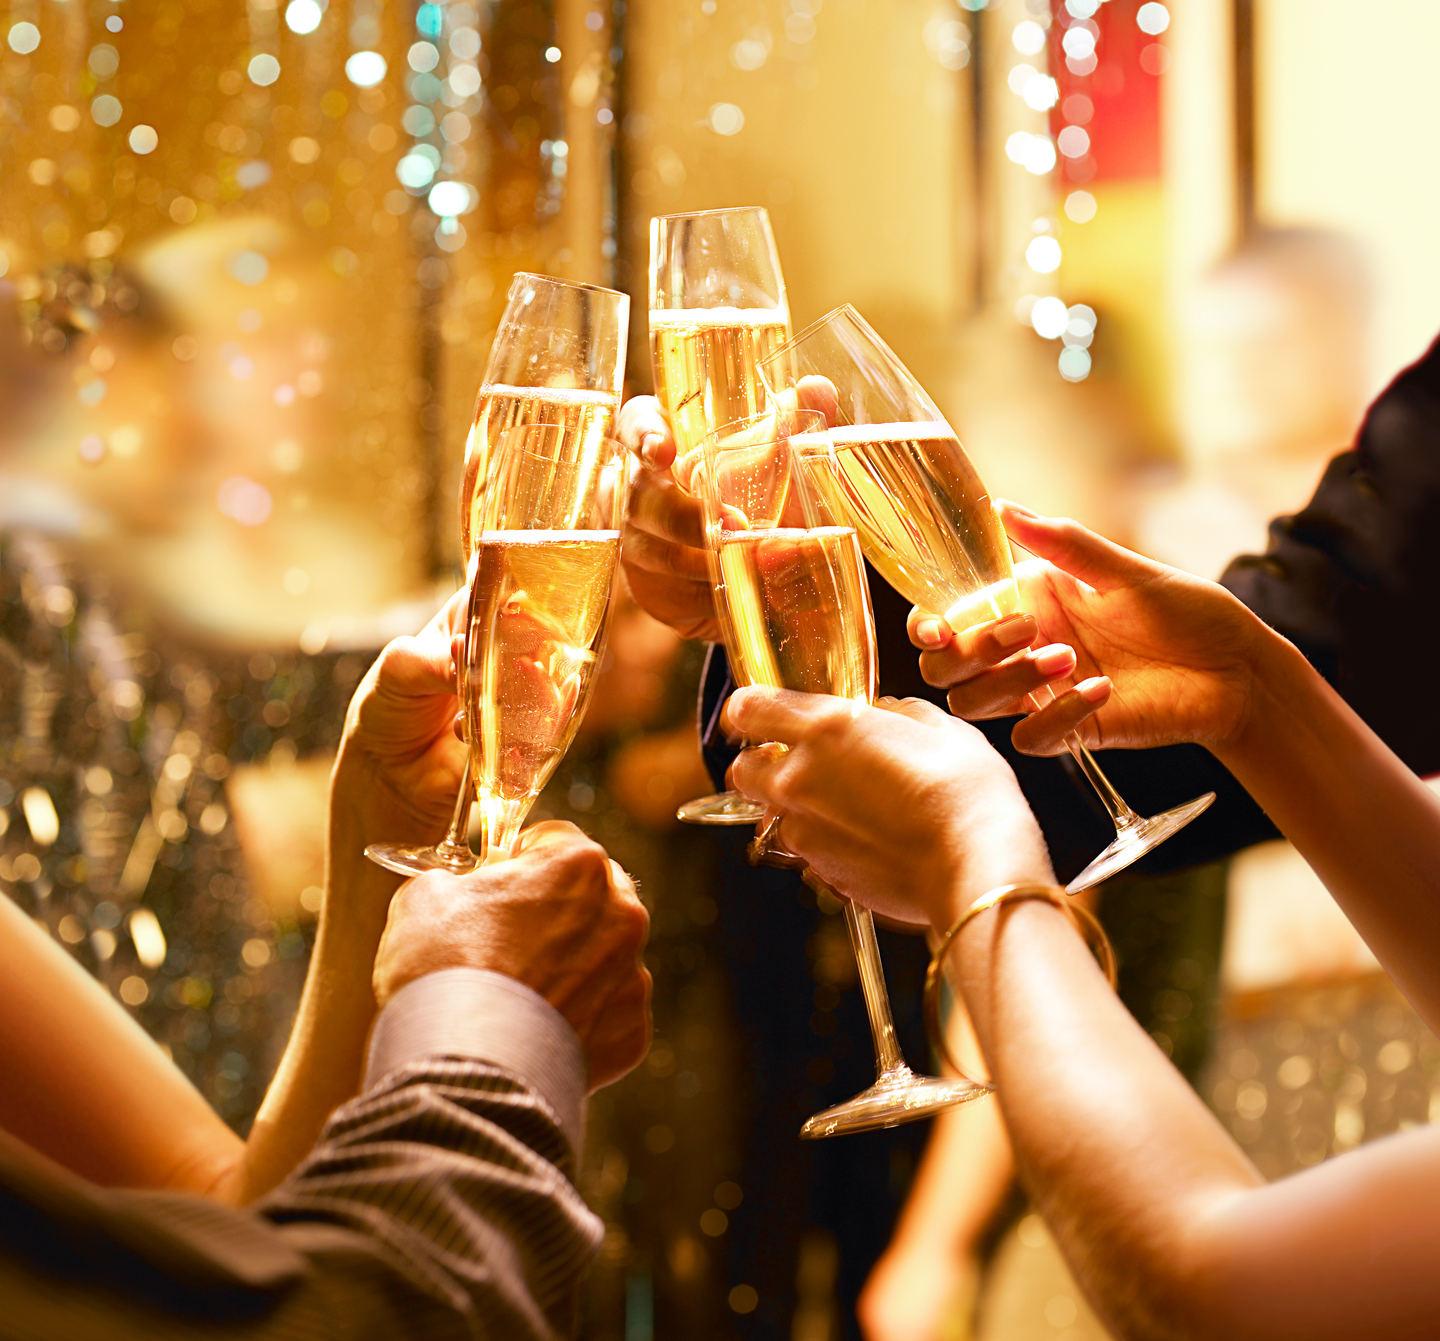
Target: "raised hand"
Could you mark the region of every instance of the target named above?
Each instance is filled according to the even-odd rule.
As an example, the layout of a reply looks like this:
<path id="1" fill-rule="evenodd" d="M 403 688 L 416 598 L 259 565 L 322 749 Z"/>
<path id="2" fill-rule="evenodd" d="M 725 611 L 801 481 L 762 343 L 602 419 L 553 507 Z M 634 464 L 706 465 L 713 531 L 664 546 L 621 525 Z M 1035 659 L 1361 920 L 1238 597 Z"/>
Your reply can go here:
<path id="1" fill-rule="evenodd" d="M 382 1006 L 407 984 L 428 973 L 461 966 L 495 971 L 520 981 L 546 999 L 575 1028 L 586 1054 L 589 1086 L 593 1091 L 619 1078 L 635 1066 L 649 1048 L 651 978 L 640 959 L 650 922 L 629 877 L 601 848 L 572 825 L 549 821 L 525 831 L 515 856 L 460 876 L 436 870 L 408 882 L 394 897 L 374 965 L 375 999 Z"/>
<path id="2" fill-rule="evenodd" d="M 622 566 L 632 594 L 643 609 L 684 637 L 718 641 L 720 636 L 704 549 L 701 507 L 697 498 L 680 487 L 670 467 L 675 461 L 676 445 L 665 413 L 654 396 L 634 397 L 621 408 L 617 425 L 618 438 L 647 467 L 633 474 L 629 511 L 622 541 Z"/>
<path id="3" fill-rule="evenodd" d="M 332 788 L 332 815 L 337 806 L 355 814 L 365 841 L 391 839 L 406 842 L 429 842 L 441 835 L 454 804 L 467 752 L 453 728 L 458 709 L 453 651 L 464 622 L 468 590 L 462 587 L 417 636 L 392 640 L 364 677 L 349 706 Z"/>
<path id="4" fill-rule="evenodd" d="M 1028 712 L 1027 694 L 1074 679 L 1076 686 L 1019 723 L 1011 736 L 1020 751 L 1040 756 L 1062 753 L 1064 735 L 1076 730 L 1091 748 L 1140 748 L 1187 740 L 1212 746 L 1236 737 L 1247 724 L 1259 645 L 1269 634 L 1258 618 L 1223 588 L 1135 554 L 1067 519 L 1042 518 L 1017 505 L 1001 503 L 1001 515 L 1012 539 L 1038 557 L 1014 569 L 1026 612 L 954 635 L 936 615 L 913 610 L 909 623 L 910 640 L 921 649 L 920 668 L 927 683 L 949 689 L 949 706 L 956 715 L 974 721 Z"/>
<path id="5" fill-rule="evenodd" d="M 1020 880 L 1053 878 L 1044 841 L 1010 768 L 978 731 L 920 700 L 882 700 L 874 707 L 862 707 L 847 699 L 751 686 L 736 691 L 726 706 L 726 729 L 745 738 L 784 744 L 784 752 L 763 747 L 744 751 L 730 767 L 730 785 L 782 815 L 779 837 L 783 847 L 803 858 L 831 887 L 893 919 L 945 928 L 965 905 L 992 887 Z"/>

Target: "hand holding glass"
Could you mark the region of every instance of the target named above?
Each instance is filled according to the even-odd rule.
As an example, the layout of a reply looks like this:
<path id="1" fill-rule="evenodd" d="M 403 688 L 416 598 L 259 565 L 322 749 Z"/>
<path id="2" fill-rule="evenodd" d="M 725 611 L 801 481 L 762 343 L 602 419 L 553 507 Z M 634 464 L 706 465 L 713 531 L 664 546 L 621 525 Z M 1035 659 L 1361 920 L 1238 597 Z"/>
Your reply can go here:
<path id="1" fill-rule="evenodd" d="M 938 408 L 896 356 L 853 307 L 845 305 L 813 324 L 761 366 L 779 405 L 820 409 L 830 425 L 837 469 L 832 477 L 819 477 L 833 487 L 832 507 L 856 525 L 866 557 L 896 590 L 920 608 L 940 612 L 957 632 L 1020 610 L 1008 540 L 981 480 Z M 1067 887 L 1071 894 L 1091 887 L 1133 863 L 1202 813 L 1215 800 L 1212 792 L 1149 819 L 1136 814 L 1117 793 L 1087 748 L 1073 734 L 1065 743 L 1106 806 L 1117 836 Z"/>

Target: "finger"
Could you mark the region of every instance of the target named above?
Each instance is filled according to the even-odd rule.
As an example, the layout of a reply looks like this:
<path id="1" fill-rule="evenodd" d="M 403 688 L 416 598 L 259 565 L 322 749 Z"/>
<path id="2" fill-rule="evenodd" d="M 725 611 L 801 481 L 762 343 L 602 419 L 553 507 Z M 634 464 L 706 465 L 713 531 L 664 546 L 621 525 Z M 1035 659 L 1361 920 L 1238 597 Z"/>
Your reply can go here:
<path id="1" fill-rule="evenodd" d="M 956 685 L 947 696 L 951 712 L 965 720 L 981 720 L 1025 711 L 1024 700 L 1027 695 L 1074 673 L 1077 661 L 1073 649 L 1063 644 L 1053 644 L 1020 657 Z"/>
<path id="2" fill-rule="evenodd" d="M 926 683 L 938 688 L 946 688 L 969 679 L 1014 656 L 1019 650 L 1032 644 L 1038 634 L 1038 623 L 1032 615 L 1021 613 L 961 631 L 940 649 L 923 651 L 919 659 L 919 668 Z M 923 619 L 917 633 L 923 630 Z"/>
<path id="3" fill-rule="evenodd" d="M 712 641 L 720 641 L 713 600 L 713 589 L 708 580 L 701 582 L 653 573 L 624 561 L 626 583 L 636 602 L 649 614 L 671 628 L 683 638 L 703 638 Z"/>
<path id="4" fill-rule="evenodd" d="M 463 713 L 457 713 L 454 718 L 452 725 L 453 733 L 460 742 L 465 742 L 465 718 Z"/>
<path id="5" fill-rule="evenodd" d="M 651 470 L 663 470 L 673 462 L 676 447 L 666 415 L 658 400 L 652 396 L 638 396 L 630 399 L 622 407 L 617 420 L 617 435 L 620 441 Z"/>
<path id="6" fill-rule="evenodd" d="M 784 751 L 771 746 L 743 749 L 727 770 L 726 781 L 729 787 L 750 799 L 764 803 L 770 807 L 756 832 L 763 832 L 765 826 L 779 814 L 774 809 L 778 776 L 787 765 L 788 757 Z"/>
<path id="7" fill-rule="evenodd" d="M 643 472 L 636 476 L 630 495 L 628 517 L 629 526 L 667 540 L 699 549 L 704 546 L 702 510 L 698 499 L 684 492 L 668 474 Z"/>
<path id="8" fill-rule="evenodd" d="M 426 632 L 433 628 L 441 632 L 453 634 L 464 627 L 469 595 L 469 585 L 463 583 L 448 599 L 427 627 Z"/>
<path id="9" fill-rule="evenodd" d="M 420 636 L 395 638 L 382 651 L 376 665 L 377 686 L 382 692 L 400 697 L 418 697 L 436 694 L 454 694 L 456 681 L 451 666 L 450 639 L 440 635 L 438 629 L 427 629 Z"/>
<path id="10" fill-rule="evenodd" d="M 564 841 L 587 838 L 581 830 L 571 822 L 558 820 L 546 820 L 537 822 L 524 829 L 520 835 L 514 850 L 516 854 L 532 849 L 542 849 Z"/>
<path id="11" fill-rule="evenodd" d="M 955 635 L 943 618 L 917 607 L 912 607 L 907 618 L 907 635 L 912 645 L 924 651 L 934 651 L 946 646 Z"/>
<path id="12" fill-rule="evenodd" d="M 798 743 L 808 732 L 826 723 L 836 724 L 853 718 L 864 707 L 847 699 L 760 686 L 749 686 L 737 690 L 726 703 L 721 724 L 744 738 L 789 744 Z"/>
<path id="13" fill-rule="evenodd" d="M 825 415 L 828 425 L 834 428 L 838 423 L 838 397 L 835 386 L 828 378 L 818 375 L 808 375 L 800 379 L 797 389 L 797 401 L 799 408 L 818 411 Z"/>
<path id="14" fill-rule="evenodd" d="M 1082 728 L 1083 724 L 1109 700 L 1113 689 L 1108 677 L 1096 677 L 1084 681 L 1073 690 L 1018 723 L 1012 732 L 1012 742 L 1021 753 L 1044 757 L 1058 755 L 1067 749 L 1065 737 Z"/>
<path id="15" fill-rule="evenodd" d="M 686 581 L 710 583 L 709 570 L 704 550 L 660 537 L 650 532 L 627 526 L 622 535 L 622 553 L 627 566 L 664 576 L 675 577 Z"/>
<path id="16" fill-rule="evenodd" d="M 1068 518 L 1046 518 L 1008 500 L 997 500 L 996 505 L 1008 533 L 1027 550 L 1100 591 L 1108 590 L 1163 576 L 1166 571 L 1163 566 L 1112 542 Z"/>

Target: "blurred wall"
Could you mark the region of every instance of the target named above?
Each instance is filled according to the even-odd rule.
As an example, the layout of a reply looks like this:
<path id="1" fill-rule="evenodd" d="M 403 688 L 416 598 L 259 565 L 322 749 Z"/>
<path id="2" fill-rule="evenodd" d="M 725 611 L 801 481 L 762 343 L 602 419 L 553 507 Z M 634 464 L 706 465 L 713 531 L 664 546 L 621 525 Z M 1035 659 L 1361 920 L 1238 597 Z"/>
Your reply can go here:
<path id="1" fill-rule="evenodd" d="M 1421 353 L 1440 328 L 1440 251 L 1432 242 L 1440 203 L 1440 183 L 1431 129 L 1434 119 L 1434 54 L 1440 47 L 1440 7 L 1431 0 L 1374 0 L 1361 8 L 1334 0 L 1257 0 L 1256 11 L 1257 211 L 1266 223 L 1328 226 L 1350 234 L 1364 247 L 1374 286 L 1374 312 L 1368 362 L 1370 390 L 1377 392 L 1399 368 Z"/>
<path id="2" fill-rule="evenodd" d="M 626 22 L 625 115 L 622 127 L 625 210 L 622 281 L 634 295 L 632 374 L 647 381 L 646 308 L 649 216 L 738 204 L 764 204 L 772 215 L 797 330 L 842 302 L 851 301 L 908 357 L 936 341 L 970 302 L 974 214 L 969 185 L 968 75 L 942 65 L 933 23 L 962 22 L 959 6 L 920 0 L 756 0 L 719 4 L 629 0 Z"/>

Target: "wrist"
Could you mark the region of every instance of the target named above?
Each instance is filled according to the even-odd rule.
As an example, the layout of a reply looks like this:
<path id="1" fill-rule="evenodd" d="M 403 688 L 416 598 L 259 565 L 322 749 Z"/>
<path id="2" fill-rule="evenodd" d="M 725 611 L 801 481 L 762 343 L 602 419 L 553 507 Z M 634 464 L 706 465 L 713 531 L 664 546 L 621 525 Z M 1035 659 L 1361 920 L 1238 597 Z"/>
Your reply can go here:
<path id="1" fill-rule="evenodd" d="M 932 911 L 932 927 L 941 936 L 979 899 L 992 890 L 1007 885 L 1033 883 L 1054 884 L 1055 877 L 1043 836 L 1027 810 L 1024 817 L 1029 823 L 988 823 L 983 827 L 986 834 L 985 851 L 962 855 L 949 865 L 949 878 L 936 884 L 943 894 Z"/>
<path id="2" fill-rule="evenodd" d="M 1276 729 L 1295 708 L 1297 700 L 1318 675 L 1294 645 L 1263 624 L 1251 654 L 1246 661 L 1248 673 L 1244 709 L 1233 729 L 1222 737 L 1207 744 L 1213 754 L 1233 773 L 1243 770 L 1248 762 L 1273 750 Z"/>

